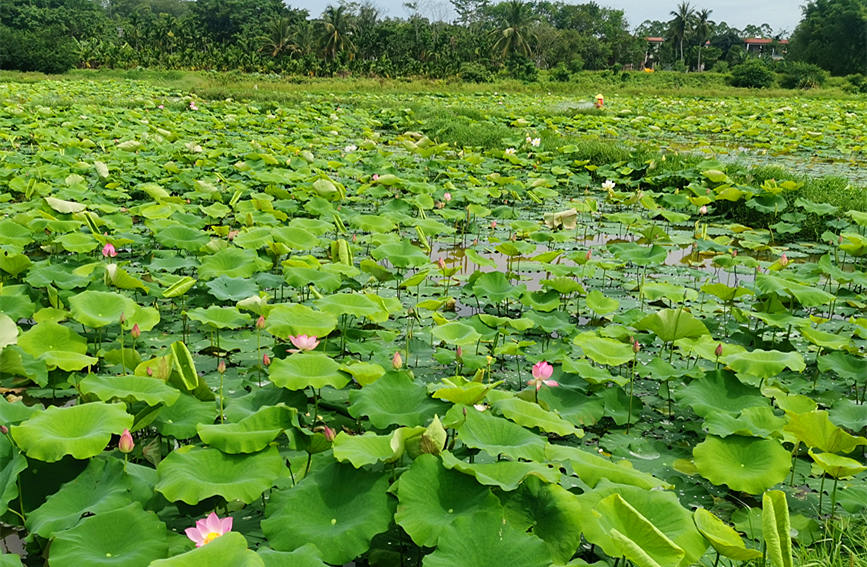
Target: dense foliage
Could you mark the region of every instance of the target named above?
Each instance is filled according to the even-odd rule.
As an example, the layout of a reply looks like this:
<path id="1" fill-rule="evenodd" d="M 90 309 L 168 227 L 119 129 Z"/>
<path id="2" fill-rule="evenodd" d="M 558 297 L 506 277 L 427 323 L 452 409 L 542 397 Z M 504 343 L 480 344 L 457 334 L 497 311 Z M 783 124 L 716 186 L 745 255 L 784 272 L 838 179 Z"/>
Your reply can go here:
<path id="1" fill-rule="evenodd" d="M 513 567 L 585 566 L 793 565 L 797 550 L 815 550 L 834 537 L 832 526 L 866 512 L 867 326 L 867 216 L 864 195 L 809 194 L 801 182 L 674 152 L 623 149 L 641 138 L 668 144 L 722 148 L 732 139 L 753 156 L 771 149 L 794 159 L 864 160 L 863 100 L 609 97 L 601 112 L 564 97 L 479 93 L 302 95 L 293 103 L 208 100 L 134 81 L 0 83 L 0 419 L 0 514 L 26 547 L 22 556 L 0 555 L 2 565 L 190 566 L 402 565 L 487 567 L 508 559 Z M 459 115 L 463 130 L 484 132 L 486 142 L 448 143 L 444 120 Z M 834 558 L 860 567 L 862 551 L 842 540 Z M 831 115 L 835 128 L 817 132 Z"/>
<path id="2" fill-rule="evenodd" d="M 792 58 L 817 65 L 836 75 L 845 75 L 855 73 L 867 73 L 867 0 L 812 0 L 803 7 L 804 17 L 793 34 L 790 47 Z"/>

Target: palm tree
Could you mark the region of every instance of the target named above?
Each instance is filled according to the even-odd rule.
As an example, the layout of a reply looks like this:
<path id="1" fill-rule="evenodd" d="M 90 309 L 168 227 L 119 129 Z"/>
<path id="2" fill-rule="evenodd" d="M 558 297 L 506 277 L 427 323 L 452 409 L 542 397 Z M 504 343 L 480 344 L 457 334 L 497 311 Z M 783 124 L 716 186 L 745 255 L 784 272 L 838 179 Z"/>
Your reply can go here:
<path id="1" fill-rule="evenodd" d="M 702 66 L 701 57 L 705 42 L 710 32 L 712 23 L 709 19 L 712 10 L 702 9 L 697 14 L 695 18 L 695 26 L 693 32 L 698 42 L 698 62 L 697 69 L 701 72 Z"/>
<path id="2" fill-rule="evenodd" d="M 688 2 L 681 2 L 677 7 L 676 11 L 669 12 L 674 17 L 669 22 L 669 33 L 673 40 L 677 42 L 679 46 L 680 60 L 684 60 L 683 44 L 687 31 L 690 27 L 691 22 L 695 12 Z"/>
<path id="3" fill-rule="evenodd" d="M 320 20 L 324 32 L 322 37 L 323 51 L 326 59 L 334 60 L 340 53 L 347 52 L 352 59 L 356 48 L 351 39 L 353 28 L 353 23 L 351 19 L 351 14 L 346 13 L 347 5 L 343 4 L 336 8 L 331 5 L 327 6 Z"/>
<path id="4" fill-rule="evenodd" d="M 272 57 L 277 57 L 280 53 L 297 50 L 297 45 L 293 43 L 294 34 L 290 20 L 284 17 L 275 17 L 268 22 L 265 28 L 266 34 L 261 37 L 262 46 L 262 50 L 270 52 Z"/>
<path id="5" fill-rule="evenodd" d="M 494 51 L 498 53 L 502 59 L 515 54 L 519 54 L 529 57 L 531 50 L 528 41 L 533 36 L 530 27 L 534 20 L 530 4 L 519 0 L 509 0 L 503 3 L 504 12 L 501 17 L 501 27 L 493 32 L 498 38 L 493 47 Z"/>

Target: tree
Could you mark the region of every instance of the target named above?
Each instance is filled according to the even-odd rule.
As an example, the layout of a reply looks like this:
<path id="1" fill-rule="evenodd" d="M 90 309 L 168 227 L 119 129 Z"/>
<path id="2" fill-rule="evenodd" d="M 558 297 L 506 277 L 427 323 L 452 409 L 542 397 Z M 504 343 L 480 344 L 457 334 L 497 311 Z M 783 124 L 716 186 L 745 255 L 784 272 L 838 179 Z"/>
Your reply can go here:
<path id="1" fill-rule="evenodd" d="M 670 13 L 673 17 L 669 22 L 669 33 L 672 40 L 678 44 L 679 48 L 680 61 L 684 61 L 684 54 L 683 45 L 687 31 L 690 29 L 691 23 L 695 12 L 688 2 L 682 2 L 678 5 L 676 10 Z"/>
<path id="2" fill-rule="evenodd" d="M 714 24 L 709 19 L 710 14 L 713 10 L 703 9 L 697 13 L 695 20 L 695 26 L 693 32 L 698 44 L 698 57 L 697 70 L 702 71 L 702 52 L 705 43 L 710 33 L 711 27 Z"/>
<path id="3" fill-rule="evenodd" d="M 532 36 L 530 28 L 535 19 L 531 9 L 531 5 L 520 0 L 508 0 L 500 5 L 503 10 L 500 20 L 500 27 L 493 32 L 498 38 L 493 47 L 494 51 L 503 59 L 515 55 L 529 57 L 531 52 L 529 41 Z"/>
<path id="4" fill-rule="evenodd" d="M 322 14 L 320 21 L 323 31 L 322 42 L 325 58 L 332 61 L 336 59 L 339 54 L 346 52 L 352 59 L 356 48 L 351 39 L 353 31 L 353 25 L 351 14 L 347 13 L 347 5 L 341 5 L 336 7 L 329 5 Z"/>
<path id="5" fill-rule="evenodd" d="M 803 18 L 796 28 L 789 44 L 789 57 L 793 60 L 797 60 L 815 64 L 829 71 L 835 75 L 842 75 L 867 72 L 867 0 L 811 0 L 803 9 Z"/>

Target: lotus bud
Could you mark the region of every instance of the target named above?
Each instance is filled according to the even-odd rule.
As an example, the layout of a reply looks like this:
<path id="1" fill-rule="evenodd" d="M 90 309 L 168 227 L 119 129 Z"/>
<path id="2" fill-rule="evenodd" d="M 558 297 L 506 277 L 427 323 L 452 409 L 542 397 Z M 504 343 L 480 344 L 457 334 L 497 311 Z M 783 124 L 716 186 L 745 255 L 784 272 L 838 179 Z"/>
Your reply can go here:
<path id="1" fill-rule="evenodd" d="M 130 332 L 130 335 L 135 339 L 139 338 L 141 334 L 141 331 L 139 326 L 138 323 L 135 323 L 132 328 Z"/>
<path id="2" fill-rule="evenodd" d="M 585 255 L 585 260 L 588 261 L 591 259 L 592 255 L 592 250 L 590 250 L 588 249 Z"/>
<path id="3" fill-rule="evenodd" d="M 259 331 L 265 328 L 265 319 L 263 315 L 260 315 L 257 320 L 256 323 L 256 327 Z"/>
<path id="4" fill-rule="evenodd" d="M 353 234 L 352 237 L 352 242 L 356 244 L 358 239 L 356 234 Z"/>
<path id="5" fill-rule="evenodd" d="M 120 314 L 119 321 L 122 326 L 124 324 L 126 320 L 124 312 L 121 312 Z"/>
<path id="6" fill-rule="evenodd" d="M 707 214 L 708 210 L 706 205 L 702 205 L 699 210 L 699 212 L 702 216 L 703 215 Z"/>
<path id="7" fill-rule="evenodd" d="M 787 254 L 783 253 L 780 258 L 779 261 L 780 266 L 783 267 L 787 266 L 789 262 L 789 260 L 786 255 Z"/>
<path id="8" fill-rule="evenodd" d="M 3 435 L 8 434 L 9 431 L 7 426 L 3 425 L 0 425 L 0 433 L 5 434 Z"/>
<path id="9" fill-rule="evenodd" d="M 452 197 L 450 192 L 446 192 L 443 196 L 443 198 L 446 203 L 451 201 Z"/>
<path id="10" fill-rule="evenodd" d="M 122 434 L 118 443 L 118 448 L 122 453 L 127 454 L 133 451 L 135 445 L 129 429 L 125 429 Z"/>
<path id="11" fill-rule="evenodd" d="M 456 351 L 456 357 L 459 359 L 463 358 L 462 357 L 463 351 L 461 346 L 457 346 Z"/>
<path id="12" fill-rule="evenodd" d="M 732 251 L 732 257 L 737 257 L 738 253 L 738 251 L 739 250 L 735 249 L 733 250 Z"/>
<path id="13" fill-rule="evenodd" d="M 445 270 L 446 266 L 445 267 L 445 262 L 443 258 L 439 258 L 437 262 L 438 266 L 439 266 L 440 270 Z"/>
<path id="14" fill-rule="evenodd" d="M 224 373 L 226 369 L 226 365 L 225 360 L 221 358 L 218 363 L 217 367 L 217 371 L 222 374 L 223 373 Z"/>
<path id="15" fill-rule="evenodd" d="M 267 353 L 263 354 L 263 365 L 267 367 L 268 366 L 271 364 L 271 359 Z"/>
<path id="16" fill-rule="evenodd" d="M 152 376 L 153 376 L 153 368 L 149 367 L 147 367 L 146 370 L 146 372 L 149 377 Z"/>
<path id="17" fill-rule="evenodd" d="M 393 368 L 397 370 L 403 367 L 403 361 L 399 351 L 396 351 L 392 359 Z"/>
<path id="18" fill-rule="evenodd" d="M 373 181 L 377 181 L 379 178 L 380 177 L 379 174 L 374 174 L 373 173 L 372 178 Z"/>
<path id="19" fill-rule="evenodd" d="M 107 242 L 102 249 L 102 253 L 104 257 L 113 257 L 118 256 L 115 247 L 109 242 Z"/>
<path id="20" fill-rule="evenodd" d="M 634 340 L 632 345 L 632 349 L 635 354 L 636 354 L 641 350 L 641 346 L 639 342 L 636 340 Z"/>
<path id="21" fill-rule="evenodd" d="M 714 353 L 717 358 L 721 356 L 723 352 L 723 346 L 720 342 L 715 349 Z"/>
<path id="22" fill-rule="evenodd" d="M 336 436 L 336 432 L 333 429 L 326 425 L 324 425 L 323 428 L 323 434 L 325 437 L 329 442 L 333 441 Z"/>
<path id="23" fill-rule="evenodd" d="M 492 220 L 490 224 L 491 229 L 496 229 L 497 225 L 497 221 L 496 220 Z"/>

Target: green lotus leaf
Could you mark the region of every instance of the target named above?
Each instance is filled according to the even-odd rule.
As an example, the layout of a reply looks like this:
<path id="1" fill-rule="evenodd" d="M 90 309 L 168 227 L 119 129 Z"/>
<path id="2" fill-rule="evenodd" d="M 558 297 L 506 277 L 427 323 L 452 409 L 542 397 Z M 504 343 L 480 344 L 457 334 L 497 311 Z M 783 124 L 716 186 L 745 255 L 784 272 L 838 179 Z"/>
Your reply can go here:
<path id="1" fill-rule="evenodd" d="M 641 285 L 640 294 L 646 301 L 653 302 L 662 299 L 666 299 L 672 304 L 686 300 L 695 300 L 698 296 L 698 292 L 693 289 L 687 288 L 681 285 L 672 284 L 664 282 L 646 281 Z"/>
<path id="2" fill-rule="evenodd" d="M 172 405 L 180 395 L 179 391 L 169 386 L 161 380 L 149 377 L 133 376 L 113 376 L 88 374 L 79 384 L 81 391 L 95 396 L 102 401 L 117 399 L 125 401 L 141 401 L 152 407 L 161 403 L 167 406 Z"/>
<path id="3" fill-rule="evenodd" d="M 830 371 L 835 373 L 842 378 L 849 380 L 861 380 L 867 377 L 867 358 L 853 355 L 841 352 L 832 352 L 818 357 L 817 361 L 819 371 L 824 373 Z"/>
<path id="4" fill-rule="evenodd" d="M 8 503 L 19 495 L 19 488 L 18 479 L 19 475 L 28 465 L 27 460 L 17 448 L 13 446 L 8 437 L 4 435 L 0 439 L 0 513 L 5 514 L 8 509 Z"/>
<path id="5" fill-rule="evenodd" d="M 28 457 L 48 462 L 56 462 L 68 454 L 77 459 L 86 459 L 97 455 L 103 451 L 110 441 L 112 434 L 119 435 L 133 424 L 133 416 L 126 413 L 124 404 L 110 404 L 95 402 L 75 406 L 63 407 L 51 406 L 28 420 L 11 428 L 12 435 L 17 445 L 26 453 Z"/>
<path id="6" fill-rule="evenodd" d="M 343 284 L 341 276 L 338 274 L 318 268 L 312 268 L 296 266 L 284 267 L 284 276 L 287 284 L 298 289 L 306 289 L 311 285 L 315 286 L 318 290 L 328 293 L 332 293 L 339 289 Z"/>
<path id="7" fill-rule="evenodd" d="M 587 307 L 600 316 L 606 315 L 615 311 L 619 308 L 620 303 L 615 299 L 606 297 L 603 293 L 598 290 L 594 290 L 589 292 L 586 298 Z"/>
<path id="8" fill-rule="evenodd" d="M 367 417 L 375 428 L 384 429 L 391 425 L 415 426 L 425 424 L 436 414 L 444 414 L 448 407 L 444 404 L 429 397 L 425 387 L 414 382 L 409 374 L 398 372 L 390 372 L 372 384 L 364 386 L 361 390 L 353 390 L 349 395 L 350 402 L 349 413 L 355 418 Z"/>
<path id="9" fill-rule="evenodd" d="M 161 435 L 173 437 L 177 439 L 188 439 L 197 435 L 197 424 L 202 423 L 212 423 L 216 415 L 216 410 L 213 402 L 200 401 L 190 394 L 181 394 L 173 405 L 161 408 L 154 422 L 155 427 Z"/>
<path id="10" fill-rule="evenodd" d="M 457 404 L 470 405 L 475 404 L 484 399 L 488 392 L 499 384 L 484 384 L 480 382 L 468 381 L 456 384 L 450 381 L 444 380 L 445 386 L 437 388 L 432 395 L 433 398 L 445 400 Z"/>
<path id="11" fill-rule="evenodd" d="M 832 351 L 837 350 L 846 350 L 850 349 L 852 345 L 851 338 L 847 336 L 831 333 L 810 327 L 805 326 L 798 329 L 802 336 L 807 339 L 810 343 Z"/>
<path id="12" fill-rule="evenodd" d="M 88 327 L 97 328 L 120 323 L 121 314 L 128 318 L 138 310 L 139 306 L 131 299 L 118 293 L 88 290 L 69 298 L 70 310 L 75 320 Z"/>
<path id="13" fill-rule="evenodd" d="M 100 244 L 89 234 L 81 232 L 71 232 L 60 236 L 54 241 L 58 244 L 65 250 L 70 252 L 82 254 L 90 252 L 96 248 Z"/>
<path id="14" fill-rule="evenodd" d="M 668 545 L 655 546 L 661 544 L 660 534 L 681 551 L 679 560 L 664 561 L 661 565 L 685 567 L 696 564 L 705 553 L 708 544 L 696 528 L 690 511 L 682 506 L 674 492 L 653 490 L 601 481 L 594 490 L 586 492 L 578 497 L 588 514 L 596 518 L 598 522 L 584 522 L 584 536 L 588 541 L 595 542 L 605 548 L 606 543 L 616 547 L 627 542 L 620 537 L 616 537 L 612 530 L 618 531 L 628 539 L 638 542 L 645 536 L 649 538 L 645 549 L 661 551 L 668 549 Z M 609 498 L 613 496 L 624 500 L 616 503 Z"/>
<path id="15" fill-rule="evenodd" d="M 175 341 L 170 347 L 171 352 L 172 366 L 184 388 L 189 391 L 194 391 L 198 386 L 201 380 L 196 370 L 194 361 L 190 352 L 186 345 L 181 341 Z"/>
<path id="16" fill-rule="evenodd" d="M 268 262 L 259 258 L 255 251 L 237 248 L 227 248 L 203 259 L 198 269 L 199 279 L 208 280 L 223 276 L 237 278 L 250 278 L 254 273 L 271 267 Z"/>
<path id="17" fill-rule="evenodd" d="M 776 440 L 731 436 L 724 439 L 709 436 L 694 448 L 693 453 L 695 465 L 699 473 L 716 485 L 727 485 L 732 489 L 754 494 L 759 494 L 785 479 L 791 467 L 791 454 Z"/>
<path id="18" fill-rule="evenodd" d="M 441 465 L 438 458 L 432 455 L 421 455 L 414 460 L 411 468 L 401 475 L 397 484 L 398 507 L 395 516 L 395 522 L 402 527 L 417 545 L 427 547 L 435 547 L 442 531 L 461 516 L 489 509 L 495 511 L 500 510 L 500 504 L 489 488 L 481 486 L 469 476 L 448 470 Z"/>
<path id="19" fill-rule="evenodd" d="M 140 503 L 134 502 L 121 508 L 103 512 L 84 519 L 75 527 L 57 534 L 51 546 L 48 562 L 50 566 L 62 567 L 69 565 L 116 565 L 125 567 L 148 566 L 152 561 L 166 556 L 168 552 L 168 543 L 166 525 L 152 512 L 144 511 Z"/>
<path id="20" fill-rule="evenodd" d="M 535 428 L 548 433 L 553 433 L 563 437 L 573 435 L 583 438 L 584 432 L 554 412 L 543 409 L 539 404 L 527 401 L 506 393 L 494 390 L 487 397 L 493 404 L 494 409 L 508 419 L 527 428 Z"/>
<path id="21" fill-rule="evenodd" d="M 19 555 L 9 553 L 7 554 L 0 555 L 0 567 L 24 567 L 24 566 Z"/>
<path id="22" fill-rule="evenodd" d="M 576 360 L 568 359 L 564 359 L 562 366 L 563 372 L 578 375 L 583 379 L 591 384 L 597 385 L 612 382 L 621 386 L 628 383 L 628 377 L 619 375 L 613 375 L 609 372 L 604 367 L 596 366 L 586 359 L 580 359 Z"/>
<path id="23" fill-rule="evenodd" d="M 0 351 L 2 351 L 6 346 L 15 344 L 17 343 L 19 331 L 15 321 L 5 314 L 0 312 Z"/>
<path id="24" fill-rule="evenodd" d="M 813 459 L 816 465 L 825 473 L 837 479 L 851 477 L 862 472 L 867 471 L 867 467 L 858 461 L 851 458 L 833 454 L 834 453 L 814 453 L 811 448 L 808 452 Z"/>
<path id="25" fill-rule="evenodd" d="M 748 561 L 761 558 L 762 554 L 760 550 L 747 548 L 739 534 L 712 513 L 703 508 L 699 508 L 695 510 L 693 518 L 697 528 L 719 554 L 726 557 L 740 561 Z"/>
<path id="26" fill-rule="evenodd" d="M 47 351 L 39 357 L 46 365 L 49 370 L 57 368 L 68 372 L 81 370 L 87 367 L 95 365 L 99 359 L 77 353 L 65 351 Z"/>
<path id="27" fill-rule="evenodd" d="M 493 416 L 486 412 L 481 412 L 471 407 L 454 406 L 447 414 L 443 422 L 446 427 L 454 427 L 463 443 L 470 448 L 482 449 L 492 456 L 505 455 L 515 459 L 525 459 L 538 462 L 545 460 L 545 440 L 541 437 L 514 423 L 503 418 Z"/>
<path id="28" fill-rule="evenodd" d="M 41 404 L 27 405 L 21 400 L 10 402 L 4 397 L 0 396 L 0 423 L 7 425 L 12 425 L 17 424 L 30 418 L 35 414 L 40 412 L 44 409 Z M 2 364 L 2 359 L 0 359 L 0 364 Z"/>
<path id="29" fill-rule="evenodd" d="M 580 346 L 586 356 L 598 364 L 605 364 L 615 366 L 623 364 L 634 359 L 634 354 L 631 345 L 613 339 L 602 337 L 593 332 L 582 332 L 574 338 L 573 343 Z"/>
<path id="30" fill-rule="evenodd" d="M 547 459 L 551 461 L 568 463 L 574 472 L 585 483 L 593 489 L 603 479 L 623 485 L 630 485 L 649 490 L 663 488 L 671 488 L 668 483 L 647 473 L 634 469 L 631 462 L 624 460 L 615 463 L 603 457 L 578 448 L 562 445 L 547 445 L 546 450 Z"/>
<path id="31" fill-rule="evenodd" d="M 401 241 L 383 244 L 371 251 L 371 256 L 377 260 L 387 259 L 392 265 L 398 268 L 411 268 L 421 266 L 430 262 L 430 260 L 427 254 L 407 240 L 399 240 Z"/>
<path id="32" fill-rule="evenodd" d="M 43 322 L 32 327 L 18 338 L 17 342 L 23 351 L 37 358 L 48 352 L 55 351 L 68 352 L 85 355 L 87 348 L 87 340 L 68 327 L 54 322 Z"/>
<path id="33" fill-rule="evenodd" d="M 357 227 L 362 231 L 374 233 L 388 233 L 395 229 L 396 225 L 388 217 L 379 215 L 358 215 L 351 220 L 351 225 Z"/>
<path id="34" fill-rule="evenodd" d="M 96 515 L 115 510 L 135 501 L 145 504 L 153 497 L 153 484 L 156 480 L 156 472 L 151 468 L 129 463 L 125 465 L 121 460 L 111 457 L 104 458 L 101 456 L 90 460 L 85 470 L 72 480 L 64 484 L 57 492 L 53 494 L 38 508 L 28 513 L 25 525 L 30 533 L 49 539 L 57 533 L 75 526 L 84 515 Z"/>
<path id="35" fill-rule="evenodd" d="M 773 409 L 768 406 L 746 408 L 738 417 L 726 412 L 714 411 L 705 416 L 704 426 L 708 433 L 720 437 L 726 437 L 730 435 L 737 435 L 759 437 L 781 437 L 783 426 L 788 422 L 785 418 L 775 415 Z"/>
<path id="36" fill-rule="evenodd" d="M 788 506 L 785 493 L 778 490 L 764 492 L 762 500 L 762 533 L 767 552 L 767 556 L 774 567 L 794 567 L 791 538 L 791 526 Z"/>
<path id="37" fill-rule="evenodd" d="M 254 250 L 264 248 L 272 244 L 273 240 L 271 227 L 255 227 L 243 230 L 233 239 L 233 243 L 241 248 Z"/>
<path id="38" fill-rule="evenodd" d="M 317 389 L 328 386 L 340 389 L 347 385 L 351 379 L 339 370 L 340 365 L 328 356 L 321 353 L 306 352 L 293 354 L 284 359 L 275 359 L 269 367 L 269 378 L 275 385 L 292 390 L 301 390 L 307 387 Z"/>
<path id="39" fill-rule="evenodd" d="M 861 404 L 846 398 L 836 401 L 830 411 L 830 418 L 832 422 L 842 427 L 858 431 L 867 423 L 867 404 Z M 0 415 L 2 415 L 2 404 L 0 404 Z M 815 409 L 815 405 L 811 408 L 807 411 Z"/>
<path id="40" fill-rule="evenodd" d="M 518 488 L 527 478 L 534 477 L 542 479 L 549 483 L 558 483 L 562 475 L 558 470 L 550 465 L 534 462 L 501 460 L 496 462 L 476 463 L 468 463 L 458 459 L 445 450 L 442 454 L 443 465 L 448 469 L 455 470 L 467 475 L 474 477 L 479 484 L 497 487 L 504 491 L 512 491 Z"/>
<path id="41" fill-rule="evenodd" d="M 309 336 L 324 337 L 331 333 L 337 326 L 337 317 L 332 313 L 314 310 L 304 305 L 298 304 L 280 304 L 273 307 L 266 315 L 266 330 L 273 335 L 284 339 L 290 335 L 295 336 L 305 334 Z"/>
<path id="42" fill-rule="evenodd" d="M 266 406 L 236 423 L 220 424 L 216 425 L 201 423 L 197 425 L 197 431 L 203 442 L 229 454 L 248 453 L 254 453 L 262 450 L 285 430 L 297 424 L 297 409 L 280 404 L 272 406 Z"/>
<path id="43" fill-rule="evenodd" d="M 750 408 L 756 408 L 769 407 L 769 400 L 762 395 L 759 389 L 741 382 L 731 373 L 726 371 L 707 372 L 702 378 L 693 381 L 687 386 L 679 391 L 679 400 L 687 402 L 700 417 L 709 418 L 713 413 L 723 412 L 735 415 L 742 410 Z"/>
<path id="44" fill-rule="evenodd" d="M 25 351 L 17 345 L 9 345 L 0 352 L 0 374 L 4 374 L 13 375 L 28 379 L 37 384 L 44 387 L 48 384 L 48 369 L 44 360 L 38 359 Z M 12 423 L 10 420 L 4 423 Z"/>
<path id="45" fill-rule="evenodd" d="M 511 567 L 548 567 L 551 563 L 551 556 L 545 543 L 537 537 L 529 534 L 503 519 L 502 512 L 483 511 L 472 515 L 461 515 L 449 526 L 442 530 L 437 548 L 434 552 L 424 557 L 422 567 L 452 567 L 459 565 L 478 567 L 500 567 L 506 557 Z"/>
<path id="46" fill-rule="evenodd" d="M 663 263 L 667 256 L 667 252 L 665 248 L 657 245 L 647 246 L 643 246 L 630 242 L 625 243 L 616 243 L 608 245 L 608 249 L 611 250 L 617 259 L 623 262 L 629 262 L 641 266 L 658 265 Z"/>
<path id="47" fill-rule="evenodd" d="M 220 276 L 206 283 L 205 285 L 211 295 L 220 300 L 224 301 L 228 300 L 233 301 L 238 301 L 258 294 L 259 288 L 252 280 L 243 278 L 233 278 L 224 276 Z"/>
<path id="48" fill-rule="evenodd" d="M 179 278 L 161 293 L 164 298 L 172 298 L 182 296 L 196 284 L 197 280 L 188 276 L 179 277 Z"/>
<path id="49" fill-rule="evenodd" d="M 237 329 L 249 323 L 251 319 L 249 315 L 245 313 L 241 313 L 236 307 L 223 307 L 211 305 L 207 309 L 199 308 L 194 309 L 188 312 L 189 318 L 217 329 Z"/>
<path id="50" fill-rule="evenodd" d="M 508 299 L 516 299 L 522 294 L 526 287 L 522 285 L 516 286 L 511 283 L 502 271 L 494 271 L 485 273 L 478 277 L 473 284 L 472 289 L 474 295 L 479 298 L 483 298 L 489 303 L 499 303 Z"/>
<path id="51" fill-rule="evenodd" d="M 317 308 L 325 312 L 333 314 L 337 316 L 347 314 L 360 318 L 366 317 L 372 321 L 377 322 L 381 322 L 388 319 L 388 312 L 381 306 L 365 295 L 349 293 L 340 293 L 327 296 L 314 302 Z"/>
<path id="52" fill-rule="evenodd" d="M 334 458 L 341 462 L 349 461 L 356 468 L 380 462 L 392 462 L 400 458 L 404 453 L 407 441 L 415 437 L 420 437 L 425 431 L 425 427 L 400 427 L 388 435 L 378 435 L 370 430 L 361 435 L 349 435 L 341 431 L 334 439 L 333 444 Z"/>
<path id="53" fill-rule="evenodd" d="M 154 489 L 172 502 L 180 500 L 189 504 L 195 504 L 212 496 L 219 495 L 228 500 L 239 500 L 248 504 L 259 498 L 263 492 L 273 486 L 278 479 L 283 476 L 285 468 L 283 461 L 275 447 L 255 454 L 235 455 L 227 455 L 215 448 L 204 448 L 188 445 L 173 451 L 156 466 L 160 477 Z"/>
<path id="54" fill-rule="evenodd" d="M 354 363 L 341 365 L 340 370 L 350 374 L 355 382 L 363 386 L 369 386 L 381 378 L 385 374 L 385 370 L 380 364 L 365 362 L 352 362 Z"/>
<path id="55" fill-rule="evenodd" d="M 314 543 L 309 543 L 291 552 L 280 552 L 268 548 L 258 547 L 257 552 L 264 562 L 264 567 L 328 567 L 321 559 L 321 553 Z"/>
<path id="56" fill-rule="evenodd" d="M 310 250 L 320 245 L 319 239 L 310 232 L 301 228 L 289 226 L 284 226 L 273 229 L 272 234 L 274 241 L 285 245 L 292 249 L 299 250 Z"/>
<path id="57" fill-rule="evenodd" d="M 373 472 L 363 469 L 356 469 L 349 465 L 331 462 L 315 470 L 291 489 L 273 491 L 261 527 L 270 545 L 276 550 L 291 551 L 314 541 L 322 553 L 323 561 L 330 564 L 344 564 L 367 551 L 374 536 L 387 530 L 393 519 L 393 504 L 386 490 L 389 485 L 389 475 L 383 472 Z"/>
<path id="58" fill-rule="evenodd" d="M 665 343 L 669 343 L 682 338 L 696 338 L 710 333 L 705 325 L 690 313 L 682 309 L 664 309 L 643 318 L 634 325 L 637 330 L 651 331 Z"/>
<path id="59" fill-rule="evenodd" d="M 0 249 L 0 269 L 13 276 L 17 276 L 27 270 L 32 264 L 31 260 L 26 255 L 19 253 L 15 253 Z"/>
<path id="60" fill-rule="evenodd" d="M 115 263 L 105 264 L 104 281 L 107 286 L 112 286 L 119 289 L 132 290 L 140 290 L 146 293 L 147 289 L 143 281 L 133 276 L 127 271 Z"/>
<path id="61" fill-rule="evenodd" d="M 431 333 L 433 337 L 444 342 L 449 345 L 466 346 L 475 345 L 482 336 L 471 326 L 465 323 L 455 321 L 436 326 L 432 329 Z"/>
<path id="62" fill-rule="evenodd" d="M 828 453 L 850 453 L 858 446 L 867 445 L 867 438 L 853 436 L 832 422 L 829 417 L 828 412 L 824 410 L 815 410 L 810 412 L 800 413 L 787 413 L 790 422 L 784 426 L 784 431 L 790 434 L 810 448 L 815 448 Z"/>
<path id="63" fill-rule="evenodd" d="M 214 539 L 208 544 L 179 555 L 165 559 L 161 559 L 151 562 L 149 567 L 188 567 L 194 565 L 198 567 L 262 567 L 266 565 L 263 559 L 255 552 L 248 549 L 246 539 L 238 532 L 229 532 Z"/>

